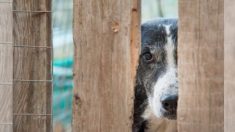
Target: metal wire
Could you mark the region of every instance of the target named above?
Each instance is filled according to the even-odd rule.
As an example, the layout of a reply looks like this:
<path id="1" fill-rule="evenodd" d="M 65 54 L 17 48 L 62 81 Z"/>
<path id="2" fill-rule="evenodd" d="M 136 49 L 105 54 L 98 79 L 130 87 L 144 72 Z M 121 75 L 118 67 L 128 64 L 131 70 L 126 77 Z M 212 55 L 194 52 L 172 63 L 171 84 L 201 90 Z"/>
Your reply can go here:
<path id="1" fill-rule="evenodd" d="M 13 125 L 13 123 L 0 123 L 0 125 Z"/>
<path id="2" fill-rule="evenodd" d="M 35 46 L 21 45 L 15 45 L 12 47 L 16 47 L 29 48 L 46 48 L 51 49 L 53 47 L 45 46 Z"/>
<path id="3" fill-rule="evenodd" d="M 0 3 L 12 3 L 12 1 L 0 1 Z"/>
<path id="4" fill-rule="evenodd" d="M 13 83 L 11 82 L 0 82 L 0 85 L 13 85 Z"/>
<path id="5" fill-rule="evenodd" d="M 21 80 L 20 80 L 17 79 L 12 81 L 16 82 L 54 82 L 51 80 Z"/>
<path id="6" fill-rule="evenodd" d="M 12 10 L 13 13 L 18 13 L 16 12 L 21 13 L 51 13 L 53 11 L 39 11 L 25 10 Z"/>
<path id="7" fill-rule="evenodd" d="M 7 44 L 11 45 L 14 43 L 11 42 L 0 42 L 1 45 L 9 45 Z"/>
<path id="8" fill-rule="evenodd" d="M 51 116 L 53 114 L 39 114 L 25 113 L 13 113 L 13 116 Z"/>
<path id="9" fill-rule="evenodd" d="M 0 45 L 13 45 L 13 47 L 17 47 L 28 48 L 46 48 L 50 49 L 54 47 L 46 46 L 37 46 L 23 45 L 18 45 L 14 44 L 14 46 L 12 42 L 0 42 Z"/>

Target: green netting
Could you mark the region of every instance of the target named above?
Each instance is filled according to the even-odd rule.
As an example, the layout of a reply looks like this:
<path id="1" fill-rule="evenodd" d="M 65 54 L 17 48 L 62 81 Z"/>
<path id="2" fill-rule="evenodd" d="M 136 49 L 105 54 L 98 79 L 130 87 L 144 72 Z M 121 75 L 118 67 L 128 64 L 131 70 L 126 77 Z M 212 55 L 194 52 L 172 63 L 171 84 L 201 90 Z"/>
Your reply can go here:
<path id="1" fill-rule="evenodd" d="M 72 111 L 73 84 L 72 76 L 73 76 L 72 72 L 72 68 L 73 62 L 71 58 L 67 58 L 69 59 L 56 60 L 54 61 L 53 66 L 54 70 L 54 74 L 53 76 L 54 80 L 53 85 L 54 83 L 53 98 L 53 117 L 55 125 L 57 123 L 58 123 L 62 125 L 65 129 L 69 127 L 71 127 Z"/>

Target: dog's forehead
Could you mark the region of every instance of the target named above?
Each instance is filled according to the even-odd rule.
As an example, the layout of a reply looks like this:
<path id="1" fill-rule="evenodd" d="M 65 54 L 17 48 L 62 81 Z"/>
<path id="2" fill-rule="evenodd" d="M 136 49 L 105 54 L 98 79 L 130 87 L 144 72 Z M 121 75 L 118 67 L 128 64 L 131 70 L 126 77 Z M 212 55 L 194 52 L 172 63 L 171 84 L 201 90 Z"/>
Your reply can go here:
<path id="1" fill-rule="evenodd" d="M 142 26 L 142 46 L 151 45 L 163 46 L 166 42 L 167 33 L 166 28 L 165 26 L 158 24 L 160 25 L 156 25 L 152 26 L 150 25 Z"/>
<path id="2" fill-rule="evenodd" d="M 141 29 L 141 36 L 142 36 L 141 40 L 142 44 L 142 48 L 144 47 L 153 45 L 159 47 L 164 47 L 164 46 L 167 42 L 167 38 L 168 36 L 172 36 L 172 39 L 174 39 L 175 44 L 177 40 L 177 21 L 174 19 L 159 19 L 161 20 L 156 19 L 156 20 L 149 21 L 145 23 L 142 24 Z"/>

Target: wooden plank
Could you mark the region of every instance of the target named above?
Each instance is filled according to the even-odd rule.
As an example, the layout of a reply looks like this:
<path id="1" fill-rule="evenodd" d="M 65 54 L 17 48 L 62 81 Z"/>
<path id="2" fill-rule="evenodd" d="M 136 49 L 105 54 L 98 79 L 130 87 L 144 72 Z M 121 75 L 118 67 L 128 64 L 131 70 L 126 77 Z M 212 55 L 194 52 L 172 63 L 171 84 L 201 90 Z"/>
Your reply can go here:
<path id="1" fill-rule="evenodd" d="M 0 106 L 1 104 L 0 111 L 0 132 L 11 132 L 12 130 L 13 119 L 12 110 L 12 105 L 13 99 L 12 101 L 13 95 L 12 91 L 13 69 L 13 57 L 12 36 L 12 13 L 11 15 L 12 7 L 12 3 L 8 0 L 0 0 L 0 28 L 0 79 Z"/>
<path id="2" fill-rule="evenodd" d="M 52 56 L 51 57 L 52 52 L 51 33 L 51 0 L 13 0 L 13 18 L 14 22 L 13 25 L 14 49 L 14 55 L 13 76 L 14 80 L 13 91 L 13 107 L 14 117 L 13 121 L 14 131 L 19 132 L 30 132 L 34 131 L 39 132 L 50 132 L 52 127 L 51 119 L 52 113 L 51 108 L 52 86 L 51 62 Z"/>
<path id="3" fill-rule="evenodd" d="M 224 13 L 226 14 L 224 17 L 224 33 L 225 35 L 224 42 L 225 48 L 224 46 L 225 51 L 224 56 L 225 60 L 224 61 L 224 75 L 225 79 L 224 84 L 224 100 L 225 98 L 224 105 L 224 121 L 225 127 L 224 125 L 225 132 L 231 132 L 235 130 L 235 116 L 234 112 L 235 106 L 234 101 L 235 103 L 235 96 L 234 98 L 235 92 L 235 82 L 234 84 L 235 72 L 234 66 L 235 64 L 235 44 L 234 46 L 235 37 L 234 39 L 235 33 L 234 26 L 233 26 L 235 22 L 234 7 L 235 9 L 235 1 L 231 0 L 225 0 L 224 3 Z"/>
<path id="4" fill-rule="evenodd" d="M 179 65 L 178 63 L 179 71 L 179 82 L 180 82 L 178 114 L 178 130 L 181 132 L 224 132 L 224 43 L 223 26 L 224 11 L 223 0 L 179 0 L 179 45 L 178 49 Z"/>
<path id="5" fill-rule="evenodd" d="M 107 1 L 87 0 L 74 0 L 74 29 L 75 51 L 74 80 L 73 128 L 74 132 L 80 131 L 81 132 L 112 132 L 116 131 L 131 132 L 132 124 L 133 100 L 134 90 L 135 74 L 140 43 L 140 36 L 139 31 L 140 27 L 139 22 L 139 8 L 137 8 L 139 4 L 138 0 L 129 1 L 125 0 L 111 0 Z"/>

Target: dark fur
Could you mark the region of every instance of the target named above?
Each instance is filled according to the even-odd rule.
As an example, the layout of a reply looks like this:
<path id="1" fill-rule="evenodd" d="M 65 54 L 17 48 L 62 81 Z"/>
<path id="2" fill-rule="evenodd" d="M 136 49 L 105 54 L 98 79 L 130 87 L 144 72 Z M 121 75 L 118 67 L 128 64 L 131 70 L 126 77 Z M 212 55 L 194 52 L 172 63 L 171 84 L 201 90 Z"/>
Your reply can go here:
<path id="1" fill-rule="evenodd" d="M 165 51 L 161 50 L 164 45 L 166 42 L 166 32 L 165 30 L 161 25 L 169 24 L 174 25 L 170 27 L 170 28 L 173 38 L 175 44 L 177 44 L 177 20 L 175 19 L 158 19 L 150 22 L 146 23 L 141 26 L 141 53 L 139 59 L 139 64 L 137 72 L 135 91 L 134 112 L 134 117 L 133 132 L 145 132 L 145 129 L 146 131 L 148 125 L 148 121 L 143 119 L 141 116 L 144 112 L 147 106 L 148 106 L 148 102 L 147 97 L 152 94 L 152 90 L 150 88 L 157 80 L 159 76 L 165 72 L 165 66 L 163 66 L 168 64 L 164 60 L 165 55 Z M 148 46 L 155 46 L 162 52 L 161 57 L 162 57 L 162 61 L 160 63 L 158 62 L 151 64 L 146 64 L 142 58 L 142 56 Z M 155 69 L 156 65 L 158 65 L 159 69 Z M 148 76 L 148 78 L 145 77 Z"/>

